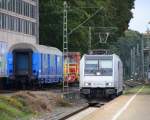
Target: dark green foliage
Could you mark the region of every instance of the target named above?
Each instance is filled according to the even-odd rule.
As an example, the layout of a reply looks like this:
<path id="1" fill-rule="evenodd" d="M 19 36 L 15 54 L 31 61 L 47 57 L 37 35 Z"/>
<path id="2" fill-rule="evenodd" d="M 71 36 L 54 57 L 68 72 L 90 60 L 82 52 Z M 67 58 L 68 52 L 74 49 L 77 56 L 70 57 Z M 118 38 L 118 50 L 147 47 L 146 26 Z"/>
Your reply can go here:
<path id="1" fill-rule="evenodd" d="M 139 46 L 139 53 L 141 56 L 141 41 L 142 37 L 140 33 L 136 32 L 137 31 L 127 30 L 129 31 L 125 31 L 125 35 L 124 36 L 119 38 L 117 42 L 116 44 L 115 42 L 115 44 L 111 46 L 111 49 L 117 54 L 118 54 L 123 62 L 124 67 L 125 79 L 129 79 L 129 78 L 131 75 L 131 49 L 135 48 L 137 51 L 137 43 Z M 138 64 L 137 66 L 140 68 L 137 68 L 141 70 L 141 63 L 137 55 L 136 58 L 136 64 Z"/>
<path id="2" fill-rule="evenodd" d="M 68 4 L 70 7 L 68 14 L 68 32 L 72 31 L 71 30 L 82 22 L 94 13 L 98 8 L 102 8 L 99 13 L 91 19 L 86 23 L 82 26 L 95 26 L 108 27 L 112 26 L 118 28 L 118 31 L 114 32 L 114 34 L 109 38 L 108 42 L 109 43 L 103 47 L 105 47 L 109 47 L 111 43 L 116 42 L 116 41 L 119 36 L 123 35 L 124 31 L 128 28 L 128 24 L 132 16 L 131 10 L 134 6 L 134 0 L 67 0 Z M 63 0 L 40 0 L 40 44 L 44 44 L 49 46 L 53 46 L 58 48 L 62 50 L 63 43 L 62 45 L 63 38 L 62 36 L 63 26 Z M 81 27 L 70 35 L 69 38 L 69 50 L 72 51 L 78 51 L 83 53 L 87 52 L 88 46 L 88 28 L 82 27 Z M 104 46 L 99 44 L 98 43 L 95 47 L 93 45 L 98 42 L 93 40 L 92 46 L 93 49 L 98 48 L 100 48 Z M 97 8 L 90 9 L 84 8 L 80 9 L 82 8 L 80 7 L 99 7 Z M 93 37 L 94 40 L 94 34 L 92 37 Z"/>

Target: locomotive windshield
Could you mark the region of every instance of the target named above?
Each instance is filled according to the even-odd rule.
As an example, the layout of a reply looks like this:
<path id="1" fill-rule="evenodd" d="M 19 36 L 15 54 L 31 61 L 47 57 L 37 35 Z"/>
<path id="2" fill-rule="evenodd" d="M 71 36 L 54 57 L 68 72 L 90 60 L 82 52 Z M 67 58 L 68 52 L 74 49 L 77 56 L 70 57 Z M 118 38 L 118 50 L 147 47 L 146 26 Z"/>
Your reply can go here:
<path id="1" fill-rule="evenodd" d="M 85 75 L 95 75 L 97 73 L 98 69 L 98 60 L 87 60 L 85 64 Z"/>
<path id="2" fill-rule="evenodd" d="M 92 76 L 112 76 L 112 60 L 86 60 L 85 65 L 85 75 Z"/>

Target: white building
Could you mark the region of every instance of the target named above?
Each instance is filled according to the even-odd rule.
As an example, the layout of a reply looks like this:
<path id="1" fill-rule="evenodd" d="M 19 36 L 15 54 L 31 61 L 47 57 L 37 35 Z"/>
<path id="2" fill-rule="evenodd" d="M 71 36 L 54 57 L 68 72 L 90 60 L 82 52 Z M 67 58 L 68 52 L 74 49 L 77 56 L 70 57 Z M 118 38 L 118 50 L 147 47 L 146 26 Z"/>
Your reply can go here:
<path id="1" fill-rule="evenodd" d="M 39 43 L 39 0 L 0 0 L 0 77 L 6 76 L 7 71 L 6 70 L 7 66 L 5 53 L 8 51 L 12 51 L 17 48 L 22 49 L 32 49 L 34 45 Z"/>
<path id="2" fill-rule="evenodd" d="M 38 32 L 39 26 L 39 15 L 38 8 L 39 10 L 38 0 L 0 0 L 0 41 L 4 41 L 4 42 L 8 43 L 8 48 L 15 44 L 23 42 L 27 43 L 32 44 L 38 43 L 39 39 L 39 30 Z"/>

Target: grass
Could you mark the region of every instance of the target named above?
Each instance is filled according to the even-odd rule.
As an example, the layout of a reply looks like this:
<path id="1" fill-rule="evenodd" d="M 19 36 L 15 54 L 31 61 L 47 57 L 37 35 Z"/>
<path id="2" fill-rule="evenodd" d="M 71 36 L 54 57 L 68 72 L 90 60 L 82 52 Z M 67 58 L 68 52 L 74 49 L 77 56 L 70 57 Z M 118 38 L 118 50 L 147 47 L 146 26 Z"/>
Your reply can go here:
<path id="1" fill-rule="evenodd" d="M 55 100 L 56 101 L 56 105 L 63 107 L 71 107 L 71 103 L 70 103 L 67 101 L 61 96 L 57 96 Z"/>
<path id="2" fill-rule="evenodd" d="M 142 94 L 150 95 L 150 85 L 146 85 L 145 84 L 144 89 L 139 93 Z"/>
<path id="3" fill-rule="evenodd" d="M 24 120 L 29 120 L 29 119 L 32 115 L 32 113 L 30 113 L 26 110 L 24 110 L 24 106 L 18 101 L 17 100 L 10 97 L 2 96 L 0 96 L 0 120 L 17 120 L 15 119 Z"/>
<path id="4" fill-rule="evenodd" d="M 130 88 L 124 91 L 124 92 L 125 95 L 130 94 L 134 94 L 138 92 L 138 90 L 144 86 L 144 87 L 142 90 L 139 94 L 150 95 L 150 85 L 143 85 L 143 86 L 139 86 L 132 88 Z"/>
<path id="5" fill-rule="evenodd" d="M 35 117 L 35 116 L 39 117 L 41 115 L 46 113 L 50 113 L 52 109 L 52 106 L 66 107 L 70 107 L 72 104 L 64 99 L 62 96 L 48 93 L 43 94 L 43 93 L 38 92 L 36 93 L 28 91 L 21 91 L 16 93 L 11 96 L 4 96 L 0 95 L 0 120 L 30 120 L 30 119 Z"/>

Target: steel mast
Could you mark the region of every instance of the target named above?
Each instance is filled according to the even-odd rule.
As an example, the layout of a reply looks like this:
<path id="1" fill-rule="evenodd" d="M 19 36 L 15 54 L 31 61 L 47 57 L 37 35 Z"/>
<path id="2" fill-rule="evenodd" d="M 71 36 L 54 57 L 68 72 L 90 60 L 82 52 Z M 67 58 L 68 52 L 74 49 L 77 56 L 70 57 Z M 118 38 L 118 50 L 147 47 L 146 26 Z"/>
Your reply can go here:
<path id="1" fill-rule="evenodd" d="M 68 23 L 67 18 L 68 10 L 67 12 L 68 6 L 66 1 L 64 1 L 64 5 L 63 18 L 63 74 L 64 72 L 63 77 L 63 91 L 64 93 L 66 87 L 68 92 L 69 87 L 68 80 L 69 70 L 69 66 L 68 51 L 68 31 L 67 26 L 68 28 L 67 21 Z M 64 73 L 65 70 L 66 73 Z"/>

